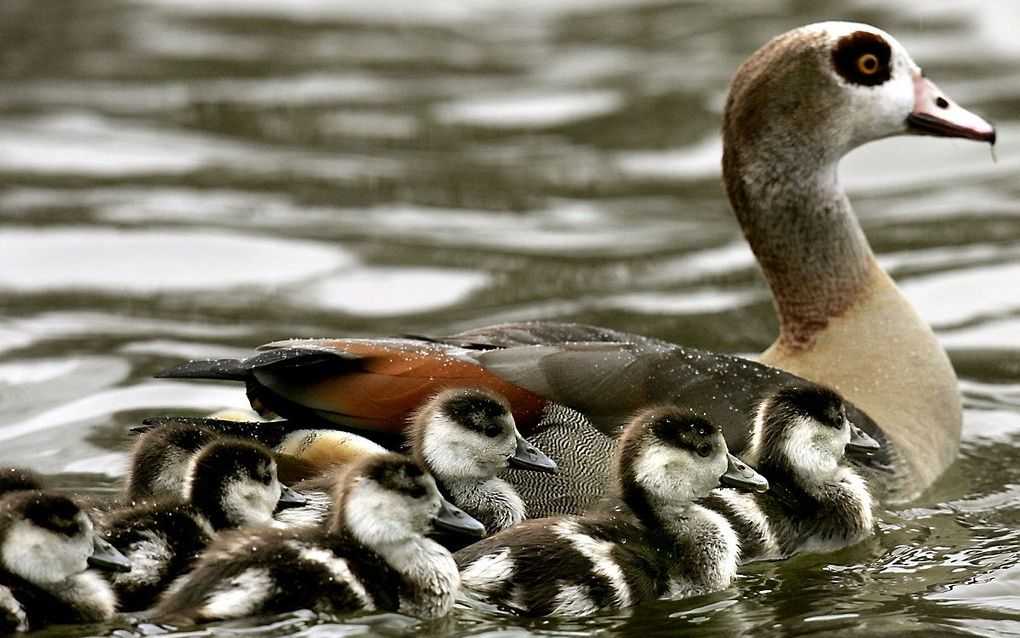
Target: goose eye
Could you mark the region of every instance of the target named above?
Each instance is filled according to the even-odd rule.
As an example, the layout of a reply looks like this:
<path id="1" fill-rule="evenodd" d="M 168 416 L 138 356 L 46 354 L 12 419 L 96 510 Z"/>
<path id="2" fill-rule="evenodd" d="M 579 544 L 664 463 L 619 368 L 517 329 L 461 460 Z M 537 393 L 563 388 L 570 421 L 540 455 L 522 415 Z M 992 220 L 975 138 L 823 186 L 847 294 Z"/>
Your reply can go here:
<path id="1" fill-rule="evenodd" d="M 712 450 L 711 444 L 707 443 L 701 443 L 697 448 L 697 452 L 701 457 L 705 457 L 709 456 Z"/>
<path id="2" fill-rule="evenodd" d="M 878 57 L 872 53 L 866 53 L 857 58 L 857 68 L 862 74 L 870 76 L 875 74 L 879 70 L 880 64 Z"/>
<path id="3" fill-rule="evenodd" d="M 485 435 L 491 438 L 494 438 L 498 436 L 502 433 L 502 427 L 498 424 L 492 423 L 485 426 L 483 432 L 484 430 Z"/>
<path id="4" fill-rule="evenodd" d="M 857 31 L 841 38 L 833 49 L 832 57 L 835 71 L 848 83 L 866 86 L 876 86 L 890 79 L 892 71 L 892 48 L 880 35 L 864 31 Z"/>

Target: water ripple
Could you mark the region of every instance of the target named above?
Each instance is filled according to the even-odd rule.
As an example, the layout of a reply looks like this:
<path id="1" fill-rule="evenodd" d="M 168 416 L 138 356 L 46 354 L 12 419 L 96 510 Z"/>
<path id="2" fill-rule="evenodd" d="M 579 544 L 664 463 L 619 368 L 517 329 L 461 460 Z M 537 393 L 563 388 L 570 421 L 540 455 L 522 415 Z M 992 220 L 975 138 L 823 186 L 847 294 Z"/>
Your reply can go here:
<path id="1" fill-rule="evenodd" d="M 323 274 L 354 263 L 354 257 L 335 247 L 308 242 L 287 241 L 209 231 L 151 230 L 144 231 L 95 228 L 29 228 L 7 227 L 0 236 L 0 289 L 33 292 L 75 289 L 102 290 L 124 294 L 148 294 L 217 289 L 241 286 L 275 286 Z M 68 255 L 74 255 L 74 268 L 66 268 Z"/>

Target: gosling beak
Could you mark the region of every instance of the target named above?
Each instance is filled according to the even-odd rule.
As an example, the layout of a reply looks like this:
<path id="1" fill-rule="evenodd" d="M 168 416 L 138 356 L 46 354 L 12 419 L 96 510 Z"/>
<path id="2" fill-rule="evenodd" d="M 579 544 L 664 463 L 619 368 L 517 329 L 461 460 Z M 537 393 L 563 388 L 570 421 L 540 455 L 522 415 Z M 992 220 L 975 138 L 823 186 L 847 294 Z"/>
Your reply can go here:
<path id="1" fill-rule="evenodd" d="M 90 566 L 102 570 L 118 572 L 129 572 L 132 568 L 132 564 L 126 556 L 125 556 L 111 544 L 96 534 L 93 538 L 93 552 L 87 561 Z"/>
<path id="2" fill-rule="evenodd" d="M 303 506 L 307 503 L 307 498 L 302 494 L 286 486 L 281 485 L 281 493 L 277 505 L 276 511 L 284 509 Z"/>
<path id="3" fill-rule="evenodd" d="M 724 486 L 732 487 L 748 491 L 763 492 L 767 491 L 769 487 L 768 480 L 732 454 L 727 452 L 728 462 L 728 466 L 727 470 L 720 478 L 720 483 Z"/>
<path id="4" fill-rule="evenodd" d="M 850 429 L 851 437 L 849 442 L 846 447 L 846 451 L 867 452 L 873 452 L 879 450 L 881 446 L 875 439 L 856 426 L 851 424 Z"/>
<path id="5" fill-rule="evenodd" d="M 915 93 L 915 101 L 913 110 L 906 119 L 908 131 L 920 134 L 948 137 L 956 137 L 988 142 L 994 145 L 996 138 L 995 128 L 982 118 L 958 105 L 950 99 L 932 82 L 918 72 L 913 77 Z"/>
<path id="6" fill-rule="evenodd" d="M 469 535 L 482 537 L 486 535 L 486 530 L 484 525 L 463 511 L 444 499 L 441 502 L 441 507 L 434 519 L 436 526 L 444 529 Z"/>
<path id="7" fill-rule="evenodd" d="M 516 448 L 513 454 L 508 459 L 510 466 L 519 469 L 550 473 L 557 473 L 557 464 L 542 452 L 518 434 L 516 435 Z"/>

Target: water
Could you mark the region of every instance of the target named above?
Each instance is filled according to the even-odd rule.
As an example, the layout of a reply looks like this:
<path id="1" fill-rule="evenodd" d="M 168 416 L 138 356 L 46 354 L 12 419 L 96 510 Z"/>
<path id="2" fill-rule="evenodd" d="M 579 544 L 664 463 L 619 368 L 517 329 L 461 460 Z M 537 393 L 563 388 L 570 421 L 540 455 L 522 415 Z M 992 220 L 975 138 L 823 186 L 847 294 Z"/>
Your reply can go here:
<path id="1" fill-rule="evenodd" d="M 575 622 L 533 622 L 465 608 L 443 622 L 427 623 L 387 614 L 336 620 L 306 613 L 213 626 L 202 635 L 497 635 L 602 633 L 611 636 L 694 635 L 1020 635 L 1020 214 L 1020 11 L 1014 2 L 758 2 L 754 3 L 571 1 L 243 0 L 220 1 L 4 0 L 0 13 L 0 460 L 33 466 L 65 488 L 110 491 L 123 470 L 126 429 L 147 414 L 245 407 L 243 391 L 228 385 L 156 381 L 151 374 L 188 357 L 243 356 L 254 345 L 282 337 L 446 332 L 509 319 L 554 318 L 600 324 L 726 352 L 757 353 L 777 330 L 767 294 L 722 196 L 717 129 L 727 81 L 741 60 L 769 37 L 802 23 L 832 18 L 871 21 L 895 34 L 948 94 L 1000 126 L 995 161 L 984 144 L 905 137 L 870 145 L 848 157 L 842 172 L 863 225 L 882 261 L 945 343 L 960 373 L 966 412 L 961 458 L 929 494 L 903 508 L 883 512 L 877 537 L 845 552 L 748 567 L 730 590 Z M 128 636 L 162 631 L 126 618 L 94 631 Z"/>

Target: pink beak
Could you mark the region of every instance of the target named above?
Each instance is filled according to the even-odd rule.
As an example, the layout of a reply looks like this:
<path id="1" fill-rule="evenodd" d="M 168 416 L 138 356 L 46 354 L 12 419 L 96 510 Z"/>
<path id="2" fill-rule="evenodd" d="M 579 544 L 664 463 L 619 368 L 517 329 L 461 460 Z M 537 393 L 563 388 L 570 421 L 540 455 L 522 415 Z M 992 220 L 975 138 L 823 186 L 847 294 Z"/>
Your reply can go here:
<path id="1" fill-rule="evenodd" d="M 997 137 L 993 126 L 980 117 L 961 107 L 944 95 L 936 85 L 918 72 L 913 77 L 915 92 L 914 108 L 906 120 L 909 131 L 921 134 L 949 137 L 956 137 L 988 142 L 994 144 Z"/>

